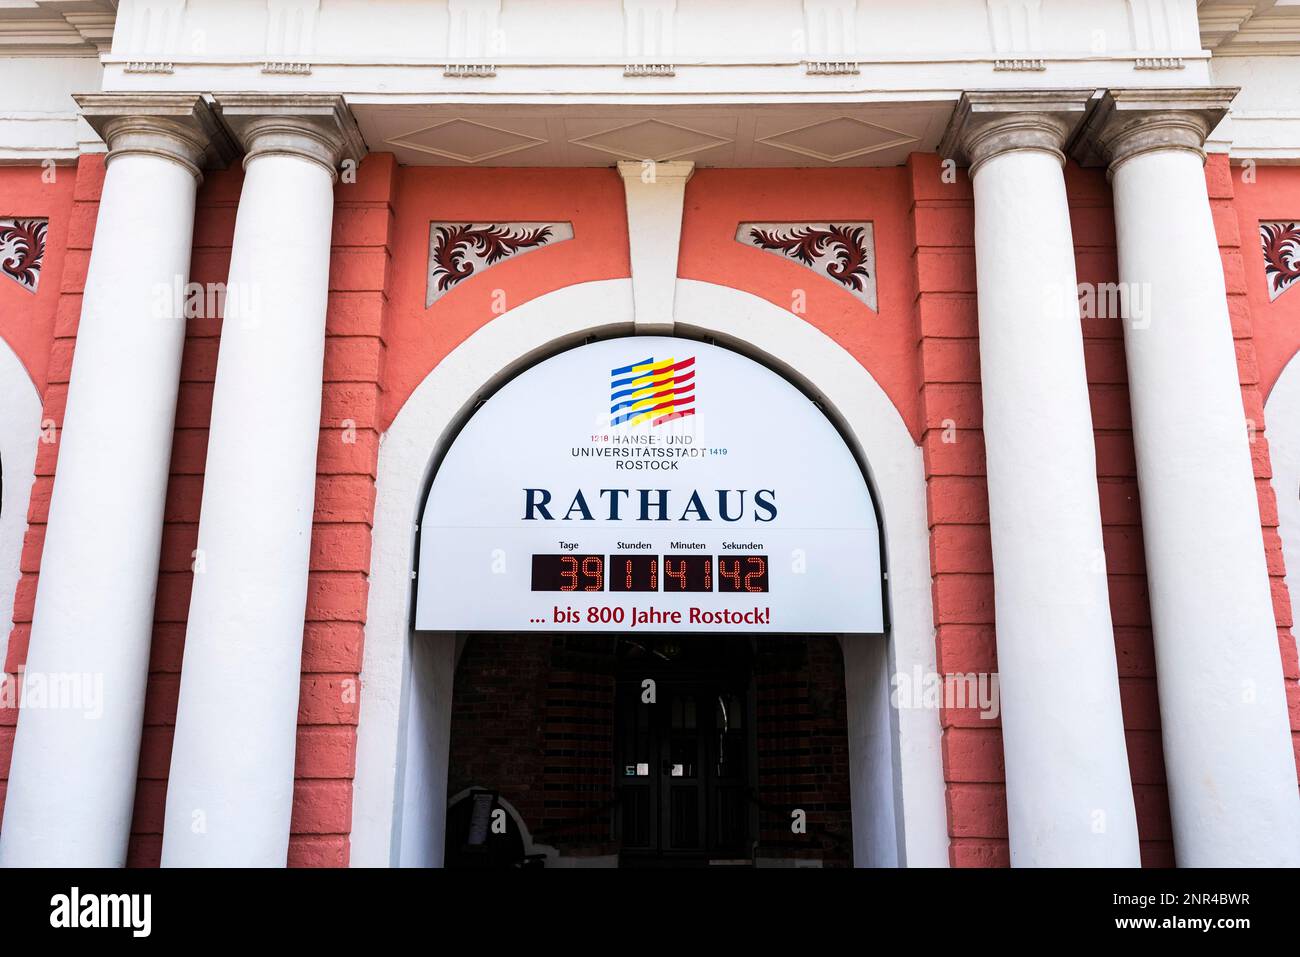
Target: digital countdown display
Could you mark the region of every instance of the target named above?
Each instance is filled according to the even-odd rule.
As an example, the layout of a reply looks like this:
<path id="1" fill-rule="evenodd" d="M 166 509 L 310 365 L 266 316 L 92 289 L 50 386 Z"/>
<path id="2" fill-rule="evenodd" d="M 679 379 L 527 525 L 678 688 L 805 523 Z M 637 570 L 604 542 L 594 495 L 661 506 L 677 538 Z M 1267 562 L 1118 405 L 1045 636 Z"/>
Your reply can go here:
<path id="1" fill-rule="evenodd" d="M 662 575 L 660 571 L 660 555 L 610 554 L 607 564 L 604 555 L 534 554 L 532 558 L 531 592 L 598 592 L 604 590 L 606 580 L 610 591 L 637 592 L 711 592 L 716 591 L 736 593 L 768 593 L 768 559 L 766 555 L 720 556 L 716 557 L 709 555 L 670 555 L 662 557 Z"/>
<path id="2" fill-rule="evenodd" d="M 883 634 L 882 542 L 867 474 L 828 417 L 810 398 L 773 370 L 728 348 L 677 337 L 631 336 L 591 341 L 538 362 L 505 383 L 478 405 L 446 448 L 430 437 L 431 454 L 438 463 L 417 524 L 418 557 L 412 580 L 415 630 L 450 632 L 613 632 Z"/>

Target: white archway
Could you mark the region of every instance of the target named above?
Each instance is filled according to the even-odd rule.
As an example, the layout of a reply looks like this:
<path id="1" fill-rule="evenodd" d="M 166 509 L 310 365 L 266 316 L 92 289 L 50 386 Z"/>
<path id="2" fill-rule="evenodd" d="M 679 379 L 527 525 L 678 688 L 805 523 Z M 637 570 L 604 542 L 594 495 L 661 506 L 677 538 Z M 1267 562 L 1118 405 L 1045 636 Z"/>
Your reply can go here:
<path id="1" fill-rule="evenodd" d="M 446 357 L 414 391 L 383 438 L 379 459 L 353 806 L 351 861 L 356 866 L 439 866 L 446 799 L 447 734 L 456 651 L 455 635 L 424 634 L 412 641 L 410 600 L 417 519 L 431 471 L 476 400 L 532 362 L 591 336 L 633 335 L 631 280 L 608 280 L 568 286 L 518 307 L 481 328 Z M 865 467 L 880 506 L 889 575 L 890 631 L 885 641 L 864 636 L 843 641 L 848 688 L 855 862 L 861 865 L 946 866 L 948 841 L 938 711 L 890 707 L 890 675 L 936 672 L 923 459 L 889 397 L 854 358 L 808 322 L 750 293 L 694 280 L 677 280 L 675 334 L 712 338 L 779 370 L 821 402 Z"/>
<path id="2" fill-rule="evenodd" d="M 24 366 L 6 342 L 0 340 L 0 432 L 0 587 L 0 668 L 7 655 L 15 592 L 20 576 L 20 564 L 41 421 L 42 401 Z"/>
<path id="3" fill-rule="evenodd" d="M 1286 571 L 1286 582 L 1294 613 L 1300 587 L 1300 352 L 1286 365 L 1270 393 L 1265 406 L 1265 425 L 1271 465 L 1271 482 L 1276 497 L 1279 516 L 1279 528 Z"/>

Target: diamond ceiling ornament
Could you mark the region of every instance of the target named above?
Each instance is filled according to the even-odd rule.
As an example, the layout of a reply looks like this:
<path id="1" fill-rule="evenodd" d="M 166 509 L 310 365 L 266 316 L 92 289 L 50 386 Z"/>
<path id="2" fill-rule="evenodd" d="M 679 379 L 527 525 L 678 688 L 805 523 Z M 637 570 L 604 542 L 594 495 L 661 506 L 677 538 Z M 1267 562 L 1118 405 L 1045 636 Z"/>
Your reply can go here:
<path id="1" fill-rule="evenodd" d="M 534 147 L 547 141 L 537 137 L 460 118 L 455 118 L 432 126 L 426 127 L 386 140 L 388 144 L 411 149 L 471 164 Z"/>
<path id="2" fill-rule="evenodd" d="M 650 159 L 664 161 L 734 142 L 727 138 L 656 119 L 647 119 L 572 139 L 572 143 L 608 153 L 623 159 Z"/>
<path id="3" fill-rule="evenodd" d="M 781 149 L 833 163 L 863 155 L 917 142 L 917 137 L 901 131 L 849 117 L 841 116 L 759 138 L 755 141 Z"/>

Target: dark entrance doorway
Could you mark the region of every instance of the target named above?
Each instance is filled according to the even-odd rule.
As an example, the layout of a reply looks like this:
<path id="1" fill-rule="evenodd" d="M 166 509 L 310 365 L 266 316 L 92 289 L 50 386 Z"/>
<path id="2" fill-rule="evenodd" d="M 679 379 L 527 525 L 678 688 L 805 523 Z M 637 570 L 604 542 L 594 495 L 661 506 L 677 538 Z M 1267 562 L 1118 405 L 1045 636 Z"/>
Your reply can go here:
<path id="1" fill-rule="evenodd" d="M 467 638 L 456 668 L 450 722 L 445 850 L 447 867 L 598 867 L 848 866 L 853 858 L 844 666 L 835 636 L 704 636 L 478 633 Z"/>
<path id="2" fill-rule="evenodd" d="M 669 866 L 752 863 L 757 813 L 750 800 L 755 784 L 755 729 L 751 674 L 752 649 L 748 638 L 683 641 L 671 639 L 621 642 L 615 708 L 615 775 L 619 799 L 616 826 L 621 838 L 621 866 Z"/>

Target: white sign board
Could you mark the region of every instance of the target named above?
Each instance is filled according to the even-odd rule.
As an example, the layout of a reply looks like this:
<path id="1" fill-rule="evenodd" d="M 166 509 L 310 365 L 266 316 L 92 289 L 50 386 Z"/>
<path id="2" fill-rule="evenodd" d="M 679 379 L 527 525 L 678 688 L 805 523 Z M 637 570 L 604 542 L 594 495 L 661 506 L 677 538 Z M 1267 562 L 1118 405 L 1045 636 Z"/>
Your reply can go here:
<path id="1" fill-rule="evenodd" d="M 833 426 L 808 398 L 771 370 L 734 352 L 690 340 L 639 336 L 591 343 L 548 359 L 507 383 L 472 416 L 439 467 L 421 518 L 415 627 L 422 630 L 882 633 L 883 629 L 879 532 L 870 494 L 858 465 Z"/>

